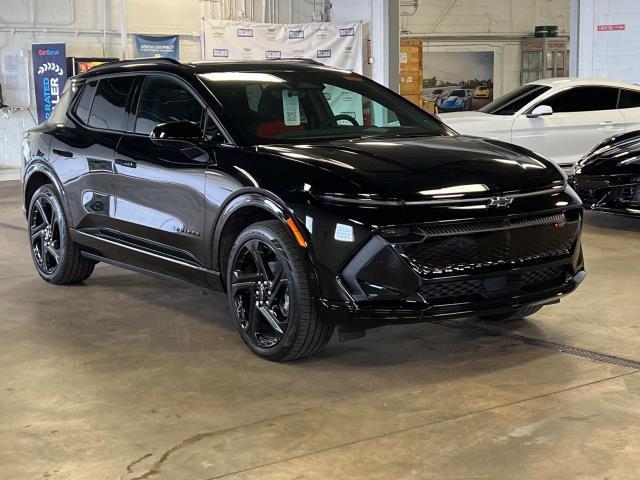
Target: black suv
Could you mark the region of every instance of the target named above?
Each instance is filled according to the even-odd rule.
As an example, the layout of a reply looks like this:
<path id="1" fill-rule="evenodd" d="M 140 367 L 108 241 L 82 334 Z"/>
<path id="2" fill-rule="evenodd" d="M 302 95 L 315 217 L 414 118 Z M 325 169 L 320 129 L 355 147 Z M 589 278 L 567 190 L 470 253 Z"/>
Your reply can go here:
<path id="1" fill-rule="evenodd" d="M 141 60 L 106 64 L 71 79 L 49 120 L 25 133 L 23 184 L 31 252 L 38 272 L 48 283 L 65 284 L 84 281 L 100 261 L 228 293 L 230 311 L 241 337 L 256 354 L 271 360 L 291 360 L 311 355 L 326 344 L 337 324 L 341 339 L 353 338 L 378 325 L 448 318 L 510 319 L 529 315 L 575 289 L 585 275 L 580 241 L 582 205 L 559 168 L 529 150 L 497 141 L 458 135 L 438 120 L 391 91 L 359 75 L 306 61 L 229 62 L 183 64 L 167 60 Z"/>

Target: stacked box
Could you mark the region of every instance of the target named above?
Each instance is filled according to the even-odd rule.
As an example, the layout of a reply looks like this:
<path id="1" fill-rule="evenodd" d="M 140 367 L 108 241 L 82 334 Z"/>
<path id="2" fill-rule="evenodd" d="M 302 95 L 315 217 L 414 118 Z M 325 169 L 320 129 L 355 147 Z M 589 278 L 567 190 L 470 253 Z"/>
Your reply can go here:
<path id="1" fill-rule="evenodd" d="M 419 40 L 402 40 L 400 47 L 400 94 L 408 100 L 421 107 L 423 106 L 423 65 L 422 42 Z"/>

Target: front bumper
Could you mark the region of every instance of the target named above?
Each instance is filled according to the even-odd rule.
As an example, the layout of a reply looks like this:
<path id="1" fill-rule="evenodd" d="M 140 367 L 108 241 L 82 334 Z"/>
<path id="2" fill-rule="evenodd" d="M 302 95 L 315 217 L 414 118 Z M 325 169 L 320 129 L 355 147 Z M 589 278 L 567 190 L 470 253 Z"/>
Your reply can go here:
<path id="1" fill-rule="evenodd" d="M 574 291 L 587 275 L 583 267 L 573 275 L 568 277 L 563 284 L 532 293 L 478 302 L 464 302 L 436 305 L 431 305 L 426 301 L 406 300 L 383 302 L 366 302 L 362 303 L 350 302 L 330 302 L 317 299 L 315 303 L 319 314 L 330 319 L 337 324 L 360 329 L 374 328 L 383 325 L 396 324 L 419 323 L 439 319 L 464 319 L 506 313 L 524 307 L 541 306 L 559 303 L 561 298 Z"/>
<path id="2" fill-rule="evenodd" d="M 556 303 L 580 284 L 585 276 L 580 236 L 582 219 L 579 208 L 574 207 L 566 211 L 491 220 L 456 222 L 445 224 L 423 224 L 417 229 L 424 237 L 407 237 L 402 241 L 374 236 L 362 245 L 334 278 L 343 293 L 344 300 L 317 299 L 316 306 L 319 312 L 338 324 L 364 329 L 386 324 L 422 322 L 437 318 L 471 318 L 508 312 L 519 308 Z"/>

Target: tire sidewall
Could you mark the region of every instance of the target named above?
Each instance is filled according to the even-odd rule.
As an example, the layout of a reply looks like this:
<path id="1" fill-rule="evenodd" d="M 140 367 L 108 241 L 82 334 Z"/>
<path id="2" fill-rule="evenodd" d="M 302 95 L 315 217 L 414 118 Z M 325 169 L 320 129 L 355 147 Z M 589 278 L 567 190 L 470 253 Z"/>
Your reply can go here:
<path id="1" fill-rule="evenodd" d="M 230 253 L 227 268 L 227 286 L 231 285 L 234 264 L 241 249 L 247 242 L 256 239 L 268 244 L 276 253 L 279 260 L 285 268 L 284 273 L 289 281 L 290 311 L 287 327 L 283 337 L 277 345 L 269 348 L 263 348 L 256 345 L 248 338 L 236 315 L 233 297 L 228 287 L 228 297 L 232 320 L 242 339 L 253 352 L 266 359 L 277 360 L 285 357 L 294 346 L 300 323 L 300 316 L 305 314 L 301 309 L 300 282 L 305 281 L 304 277 L 300 279 L 292 266 L 292 262 L 296 261 L 295 253 L 290 251 L 280 237 L 280 234 L 263 223 L 259 223 L 251 226 L 242 231 L 235 241 Z"/>
<path id="2" fill-rule="evenodd" d="M 48 282 L 55 283 L 64 273 L 64 266 L 67 260 L 69 239 L 68 238 L 69 233 L 67 227 L 65 215 L 60 201 L 54 189 L 48 185 L 44 185 L 36 190 L 31 199 L 28 212 L 28 226 L 27 231 L 28 243 L 32 259 L 37 272 L 42 278 Z M 58 219 L 58 225 L 60 237 L 60 256 L 58 265 L 53 273 L 49 274 L 42 271 L 38 264 L 33 248 L 31 238 L 31 227 L 33 208 L 36 201 L 40 198 L 46 198 L 54 210 Z"/>

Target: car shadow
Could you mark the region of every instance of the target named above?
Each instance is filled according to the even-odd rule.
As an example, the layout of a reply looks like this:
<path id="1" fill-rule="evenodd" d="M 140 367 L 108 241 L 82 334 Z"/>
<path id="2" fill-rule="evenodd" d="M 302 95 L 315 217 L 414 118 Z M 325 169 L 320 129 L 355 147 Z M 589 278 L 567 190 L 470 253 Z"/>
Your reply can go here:
<path id="1" fill-rule="evenodd" d="M 640 215 L 636 216 L 636 217 L 612 214 L 603 212 L 585 211 L 584 219 L 585 227 L 588 228 L 594 227 L 602 229 L 606 229 L 636 232 L 640 232 Z"/>

